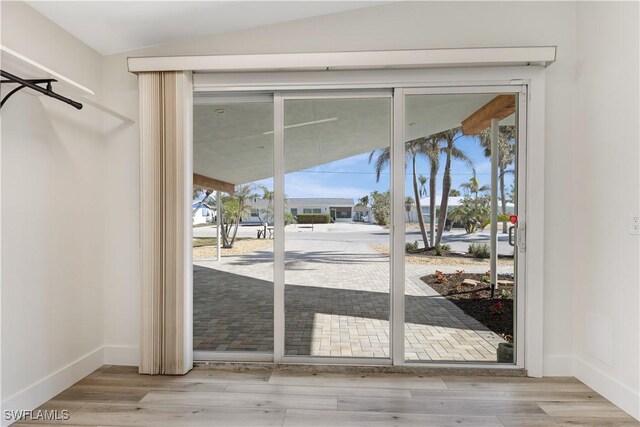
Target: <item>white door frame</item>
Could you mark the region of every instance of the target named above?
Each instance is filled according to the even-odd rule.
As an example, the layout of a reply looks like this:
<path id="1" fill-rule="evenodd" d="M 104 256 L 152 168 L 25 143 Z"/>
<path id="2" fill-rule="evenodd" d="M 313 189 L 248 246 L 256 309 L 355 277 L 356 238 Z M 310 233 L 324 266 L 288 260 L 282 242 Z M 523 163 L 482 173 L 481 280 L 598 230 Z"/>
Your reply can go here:
<path id="1" fill-rule="evenodd" d="M 390 339 L 390 358 L 346 357 L 333 357 L 304 355 L 296 356 L 286 356 L 284 337 L 286 332 L 284 328 L 285 322 L 285 315 L 284 304 L 279 301 L 284 301 L 285 277 L 285 258 L 284 243 L 285 239 L 284 217 L 279 221 L 275 218 L 274 231 L 274 243 L 279 240 L 281 244 L 274 247 L 274 251 L 278 251 L 277 260 L 281 258 L 282 262 L 274 262 L 274 269 L 275 287 L 274 298 L 278 301 L 273 304 L 282 304 L 282 309 L 274 311 L 274 324 L 283 329 L 274 334 L 274 362 L 279 363 L 332 364 L 373 365 L 391 365 L 393 361 L 391 354 L 392 343 Z M 393 106 L 392 102 L 394 92 L 390 89 L 386 90 L 328 90 L 276 92 L 274 100 L 279 98 L 280 106 L 275 112 L 275 116 L 279 116 L 273 121 L 281 127 L 281 132 L 275 142 L 277 148 L 276 157 L 281 154 L 282 158 L 276 161 L 275 174 L 282 177 L 277 186 L 274 186 L 274 209 L 284 212 L 284 196 L 285 192 L 284 181 L 285 170 L 284 165 L 284 114 L 284 103 L 289 100 L 336 99 L 371 99 L 388 98 L 390 102 L 390 118 L 389 141 L 391 148 L 393 144 Z M 392 298 L 393 280 L 391 272 L 389 278 L 390 299 Z M 389 245 L 393 240 L 393 227 L 390 232 Z M 390 260 L 390 273 L 392 270 L 393 260 Z M 392 314 L 390 311 L 389 316 L 391 325 Z M 389 330 L 389 334 L 393 338 L 393 331 Z M 390 186 L 392 185 L 393 179 L 390 179 Z"/>
<path id="2" fill-rule="evenodd" d="M 405 194 L 404 158 L 405 124 L 404 116 L 406 96 L 420 95 L 505 94 L 517 94 L 518 106 L 515 114 L 518 128 L 516 168 L 518 175 L 517 203 L 518 225 L 518 235 L 522 232 L 523 238 L 518 238 L 517 248 L 514 249 L 514 261 L 517 289 L 515 296 L 515 305 L 516 329 L 514 334 L 515 352 L 515 364 L 497 364 L 493 362 L 464 363 L 463 366 L 490 366 L 494 368 L 526 368 L 526 341 L 525 326 L 527 322 L 526 300 L 527 292 L 526 259 L 522 259 L 522 266 L 518 261 L 519 252 L 524 253 L 524 230 L 526 226 L 526 172 L 527 168 L 526 159 L 527 136 L 526 129 L 527 105 L 527 84 L 523 84 L 476 86 L 405 88 L 396 89 L 394 102 L 396 114 L 394 124 L 394 141 L 403 141 L 394 145 L 393 166 L 398 173 L 393 175 L 395 180 L 393 200 L 393 209 L 399 214 L 394 216 L 393 227 L 405 231 L 405 217 L 403 213 Z M 394 280 L 392 288 L 394 307 L 392 324 L 404 328 L 405 322 L 404 298 L 405 294 L 405 236 L 402 232 L 396 234 L 393 244 L 395 255 L 393 264 Z M 393 365 L 433 365 L 435 362 L 413 361 L 406 361 L 404 357 L 404 329 L 394 328 L 394 335 L 398 334 L 402 339 L 393 340 L 395 347 L 393 353 Z M 460 366 L 461 362 L 447 363 L 448 366 Z"/>
<path id="3" fill-rule="evenodd" d="M 526 283 L 524 295 L 517 299 L 516 312 L 523 320 L 516 322 L 519 343 L 516 353 L 516 366 L 526 369 L 530 376 L 543 376 L 543 279 L 544 279 L 544 91 L 545 91 L 545 75 L 543 66 L 451 68 L 451 69 L 366 70 L 366 71 L 215 73 L 215 74 L 194 74 L 194 92 L 274 92 L 274 200 L 276 241 L 274 243 L 274 265 L 282 264 L 281 277 L 276 268 L 274 280 L 274 339 L 283 344 L 275 346 L 273 357 L 261 355 L 255 359 L 282 362 L 284 358 L 284 190 L 283 140 L 283 93 L 294 96 L 293 91 L 394 90 L 394 140 L 403 141 L 404 94 L 427 91 L 428 93 L 495 93 L 499 89 L 519 93 L 519 111 L 527 110 L 519 115 L 519 141 L 527 141 L 519 145 L 518 197 L 524 193 L 526 212 L 519 212 L 519 257 L 525 258 L 519 263 L 527 267 L 518 272 Z M 395 159 L 392 160 L 393 216 L 392 228 L 394 255 L 392 260 L 392 318 L 391 359 L 286 357 L 288 363 L 404 364 L 403 338 L 404 335 L 404 241 L 399 238 L 400 233 L 393 233 L 394 228 L 404 224 L 403 199 L 398 192 L 404 193 L 404 165 L 399 170 L 400 158 L 404 161 L 404 144 L 391 143 Z M 484 364 L 483 363 L 411 363 L 411 366 L 514 367 L 514 365 Z M 280 209 L 277 201 L 280 188 Z M 523 252 L 526 236 L 526 252 Z M 520 88 L 527 87 L 523 94 Z"/>

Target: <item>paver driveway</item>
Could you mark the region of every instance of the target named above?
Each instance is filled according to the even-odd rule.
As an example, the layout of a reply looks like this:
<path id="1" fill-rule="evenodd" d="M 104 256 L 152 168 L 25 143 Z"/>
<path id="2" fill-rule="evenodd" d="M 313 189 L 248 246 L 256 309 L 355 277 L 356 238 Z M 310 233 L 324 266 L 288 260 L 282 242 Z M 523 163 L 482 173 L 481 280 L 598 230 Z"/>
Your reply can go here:
<path id="1" fill-rule="evenodd" d="M 340 237 L 315 239 L 306 236 L 299 239 L 287 237 L 285 286 L 285 354 L 292 355 L 359 357 L 389 357 L 389 258 L 369 248 L 369 243 Z M 273 352 L 273 254 L 271 249 L 250 254 L 224 258 L 220 261 L 197 261 L 194 266 L 194 346 L 197 350 Z M 436 270 L 455 272 L 456 266 L 433 266 L 408 264 L 406 268 L 405 331 L 405 346 L 407 360 L 495 361 L 497 345 L 501 338 L 442 298 L 418 278 Z M 486 271 L 486 267 L 478 266 L 478 272 Z M 473 271 L 469 266 L 465 266 L 465 271 Z"/>

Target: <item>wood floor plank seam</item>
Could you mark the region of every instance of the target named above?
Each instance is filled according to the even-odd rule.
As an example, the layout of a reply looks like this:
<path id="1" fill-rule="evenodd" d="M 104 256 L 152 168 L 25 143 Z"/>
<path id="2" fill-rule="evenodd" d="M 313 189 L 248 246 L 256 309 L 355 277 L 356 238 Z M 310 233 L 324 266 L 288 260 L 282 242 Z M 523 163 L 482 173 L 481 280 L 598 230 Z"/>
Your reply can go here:
<path id="1" fill-rule="evenodd" d="M 413 374 L 347 373 L 330 373 L 269 369 L 232 370 L 196 369 L 182 377 L 160 377 L 139 375 L 135 367 L 103 366 L 42 405 L 42 409 L 71 411 L 71 419 L 64 422 L 52 423 L 25 420 L 16 425 L 151 426 L 155 427 L 176 426 L 302 426 L 306 427 L 395 426 L 543 426 L 547 427 L 573 425 L 606 427 L 621 426 L 640 426 L 638 422 L 575 378 L 547 378 L 464 376 L 422 376 Z"/>

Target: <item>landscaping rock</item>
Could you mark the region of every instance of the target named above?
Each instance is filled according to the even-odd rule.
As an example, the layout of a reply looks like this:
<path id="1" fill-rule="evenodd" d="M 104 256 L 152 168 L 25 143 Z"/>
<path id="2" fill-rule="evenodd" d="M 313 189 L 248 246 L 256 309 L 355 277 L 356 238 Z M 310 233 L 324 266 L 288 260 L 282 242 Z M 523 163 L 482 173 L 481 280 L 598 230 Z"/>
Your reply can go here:
<path id="1" fill-rule="evenodd" d="M 462 280 L 462 285 L 475 287 L 482 284 L 482 282 L 472 279 L 467 279 L 469 278 Z"/>
<path id="2" fill-rule="evenodd" d="M 499 287 L 502 286 L 510 286 L 514 285 L 514 281 L 508 280 L 497 280 L 497 284 Z"/>

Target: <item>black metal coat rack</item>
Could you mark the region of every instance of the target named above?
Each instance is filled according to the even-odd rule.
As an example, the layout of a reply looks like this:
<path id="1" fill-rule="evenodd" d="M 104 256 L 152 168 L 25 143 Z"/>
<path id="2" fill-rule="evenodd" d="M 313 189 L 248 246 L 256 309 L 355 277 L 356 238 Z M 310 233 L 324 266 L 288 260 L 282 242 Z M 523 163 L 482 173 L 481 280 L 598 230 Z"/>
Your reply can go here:
<path id="1" fill-rule="evenodd" d="M 0 70 L 0 75 L 8 80 L 1 80 L 0 83 L 16 83 L 20 85 L 9 92 L 0 102 L 0 108 L 2 108 L 7 100 L 14 94 L 20 90 L 26 87 L 63 102 L 68 104 L 77 109 L 82 109 L 83 105 L 59 94 L 53 91 L 51 83 L 58 81 L 54 79 L 23 79 L 3 70 Z M 40 85 L 45 85 L 45 87 L 39 86 Z"/>

